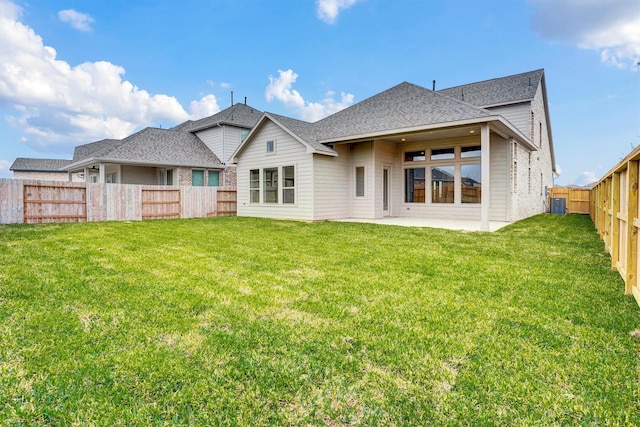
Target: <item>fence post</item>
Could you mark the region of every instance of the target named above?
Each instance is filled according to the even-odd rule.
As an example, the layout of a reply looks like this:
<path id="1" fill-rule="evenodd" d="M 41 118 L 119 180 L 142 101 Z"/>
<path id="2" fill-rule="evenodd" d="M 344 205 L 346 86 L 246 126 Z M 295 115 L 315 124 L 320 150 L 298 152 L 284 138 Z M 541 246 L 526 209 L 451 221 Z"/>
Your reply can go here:
<path id="1" fill-rule="evenodd" d="M 611 211 L 612 220 L 611 243 L 611 252 L 612 269 L 617 271 L 617 263 L 620 257 L 619 253 L 620 235 L 620 222 L 618 218 L 618 214 L 620 211 L 620 173 L 616 171 L 613 175 L 612 188 L 612 207 Z"/>
<path id="2" fill-rule="evenodd" d="M 638 236 L 636 224 L 636 220 L 638 216 L 638 182 L 639 162 L 636 160 L 630 160 L 627 167 L 628 197 L 627 220 L 627 255 L 625 290 L 625 294 L 632 294 L 632 288 L 637 284 L 637 244 Z"/>

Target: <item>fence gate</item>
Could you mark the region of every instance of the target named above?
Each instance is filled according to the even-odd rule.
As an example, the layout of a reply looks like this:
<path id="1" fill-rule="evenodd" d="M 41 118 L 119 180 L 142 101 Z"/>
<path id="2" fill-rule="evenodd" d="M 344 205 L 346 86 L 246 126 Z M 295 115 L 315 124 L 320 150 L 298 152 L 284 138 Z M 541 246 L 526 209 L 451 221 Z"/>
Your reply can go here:
<path id="1" fill-rule="evenodd" d="M 220 188 L 217 192 L 217 216 L 232 216 L 236 215 L 237 211 L 237 194 L 236 190 L 220 190 Z"/>
<path id="2" fill-rule="evenodd" d="M 142 189 L 142 220 L 151 219 L 180 218 L 180 189 L 166 189 Z"/>
<path id="3" fill-rule="evenodd" d="M 63 186 L 44 184 L 25 184 L 23 193 L 24 223 L 72 222 L 83 222 L 87 221 L 87 212 L 86 189 L 84 186 Z"/>

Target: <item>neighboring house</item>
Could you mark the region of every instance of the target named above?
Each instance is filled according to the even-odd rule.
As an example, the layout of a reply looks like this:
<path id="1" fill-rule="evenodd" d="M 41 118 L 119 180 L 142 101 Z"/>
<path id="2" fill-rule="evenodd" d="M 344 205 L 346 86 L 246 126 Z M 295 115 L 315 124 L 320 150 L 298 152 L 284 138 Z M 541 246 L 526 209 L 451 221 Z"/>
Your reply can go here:
<path id="1" fill-rule="evenodd" d="M 222 186 L 236 188 L 235 165 L 227 165 L 227 160 L 243 139 L 262 116 L 262 112 L 244 104 L 236 104 L 218 113 L 198 121 L 188 121 L 169 129 L 146 128 L 121 140 L 107 139 L 77 146 L 72 160 L 59 161 L 57 169 L 53 169 L 53 161 L 42 159 L 24 159 L 26 163 L 32 161 L 52 165 L 49 177 L 67 181 L 73 176 L 79 176 L 87 182 L 164 185 Z M 14 179 L 18 177 L 14 170 Z"/>
<path id="2" fill-rule="evenodd" d="M 71 161 L 64 159 L 48 159 L 26 158 L 16 158 L 10 168 L 13 174 L 13 179 L 28 179 L 54 181 L 69 181 L 69 174 L 63 170 Z M 83 180 L 77 175 L 73 175 L 71 181 L 78 182 Z"/>
<path id="3" fill-rule="evenodd" d="M 233 160 L 237 165 L 238 215 L 308 220 L 321 220 L 347 218 L 419 217 L 479 220 L 483 229 L 489 229 L 489 221 L 514 221 L 546 211 L 546 188 L 552 186 L 555 163 L 543 69 L 439 91 L 434 91 L 405 82 L 314 123 L 310 123 L 266 112 L 233 155 Z"/>

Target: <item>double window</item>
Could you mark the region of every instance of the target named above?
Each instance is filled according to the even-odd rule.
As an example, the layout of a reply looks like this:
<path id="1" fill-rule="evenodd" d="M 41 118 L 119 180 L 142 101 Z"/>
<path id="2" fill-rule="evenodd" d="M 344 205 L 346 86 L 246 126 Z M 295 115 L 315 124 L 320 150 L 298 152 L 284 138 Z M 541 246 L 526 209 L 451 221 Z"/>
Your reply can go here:
<path id="1" fill-rule="evenodd" d="M 481 169 L 479 159 L 481 155 L 481 147 L 477 145 L 471 145 L 410 151 L 404 152 L 404 161 L 406 165 L 404 172 L 404 202 L 409 203 L 429 203 L 435 204 L 472 203 L 481 203 Z M 430 185 L 425 184 L 430 181 Z"/>
<path id="2" fill-rule="evenodd" d="M 250 203 L 255 204 L 263 203 L 268 204 L 295 204 L 295 166 L 284 166 L 282 167 L 275 167 L 259 169 L 253 169 L 249 171 L 249 195 Z"/>

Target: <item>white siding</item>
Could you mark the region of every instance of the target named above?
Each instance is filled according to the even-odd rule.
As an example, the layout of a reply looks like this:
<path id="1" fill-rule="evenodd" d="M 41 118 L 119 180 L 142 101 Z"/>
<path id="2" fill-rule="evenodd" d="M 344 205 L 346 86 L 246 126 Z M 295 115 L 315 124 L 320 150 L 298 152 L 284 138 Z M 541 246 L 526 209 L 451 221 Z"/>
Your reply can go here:
<path id="1" fill-rule="evenodd" d="M 232 155 L 241 143 L 242 133 L 242 129 L 238 127 L 225 125 L 221 125 L 196 132 L 196 136 L 202 140 L 205 144 L 224 164 L 228 163 Z"/>
<path id="2" fill-rule="evenodd" d="M 356 218 L 374 218 L 374 207 L 375 193 L 374 182 L 373 142 L 356 143 L 351 145 L 351 159 L 349 195 L 351 199 L 351 211 L 350 216 Z M 356 167 L 364 166 L 365 180 L 364 193 L 364 197 L 356 197 L 355 180 Z"/>
<path id="3" fill-rule="evenodd" d="M 526 102 L 517 104 L 490 108 L 487 109 L 497 114 L 501 115 L 517 128 L 521 133 L 527 137 L 530 135 L 530 113 L 531 111 L 529 102 Z"/>
<path id="4" fill-rule="evenodd" d="M 307 152 L 305 146 L 268 120 L 257 132 L 250 143 L 241 153 L 238 159 L 237 170 L 237 216 L 248 216 L 287 219 L 313 220 L 313 155 Z M 262 203 L 263 168 L 290 166 L 295 166 L 295 204 L 282 204 L 282 175 L 279 173 L 279 183 L 278 187 L 279 195 L 277 204 Z M 250 203 L 249 192 L 249 177 L 251 169 L 260 169 L 261 187 L 261 203 Z M 276 144 L 276 152 L 272 154 L 266 154 L 265 144 L 267 140 L 275 140 Z"/>
<path id="5" fill-rule="evenodd" d="M 196 136 L 203 141 L 203 142 L 222 162 L 226 162 L 223 158 L 223 127 L 215 127 L 209 128 L 195 133 Z M 226 155 L 234 154 L 232 151 Z"/>
<path id="6" fill-rule="evenodd" d="M 374 144 L 375 149 L 374 153 L 375 159 L 375 175 L 373 192 L 374 196 L 374 218 L 384 218 L 383 203 L 383 196 L 384 186 L 383 175 L 385 166 L 391 168 L 391 174 L 389 178 L 391 181 L 392 188 L 394 184 L 394 179 L 393 175 L 395 159 L 395 144 L 381 141 L 375 141 Z M 393 198 L 394 191 L 390 191 L 389 197 L 390 213 L 396 201 Z"/>
<path id="7" fill-rule="evenodd" d="M 490 184 L 491 198 L 489 216 L 490 221 L 509 221 L 509 197 L 510 193 L 509 188 L 510 167 L 509 146 L 509 141 L 502 138 L 497 135 L 491 134 L 490 159 L 491 186 Z"/>
<path id="8" fill-rule="evenodd" d="M 344 145 L 335 145 L 334 150 L 338 152 L 338 157 L 332 157 L 318 154 L 314 155 L 314 196 L 315 194 L 314 220 L 320 220 L 346 218 L 350 216 L 351 189 L 350 184 L 350 171 L 351 167 L 350 154 L 350 146 L 346 144 Z"/>

